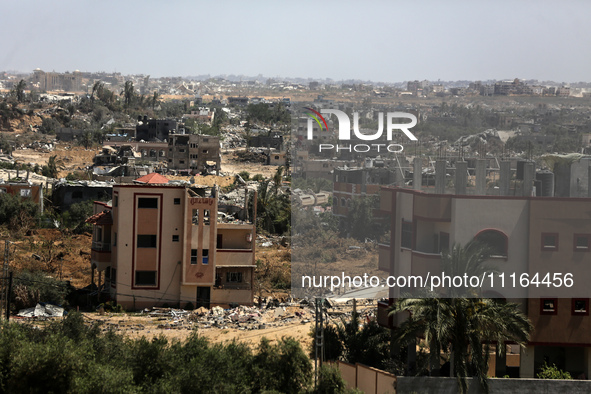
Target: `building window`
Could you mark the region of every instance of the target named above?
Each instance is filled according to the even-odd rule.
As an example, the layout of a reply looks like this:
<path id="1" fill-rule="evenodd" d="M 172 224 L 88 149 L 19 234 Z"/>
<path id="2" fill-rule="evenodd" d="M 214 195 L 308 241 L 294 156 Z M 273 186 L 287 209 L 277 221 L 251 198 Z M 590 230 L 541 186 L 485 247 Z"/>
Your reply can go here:
<path id="1" fill-rule="evenodd" d="M 275 155 L 275 160 L 279 160 L 279 156 L 277 155 Z"/>
<path id="2" fill-rule="evenodd" d="M 118 207 L 118 197 L 116 194 L 114 197 L 114 202 L 113 200 L 114 204 L 114 207 Z"/>
<path id="3" fill-rule="evenodd" d="M 401 247 L 412 249 L 412 234 L 413 230 L 412 226 L 412 222 L 403 221 L 402 224 L 401 245 Z"/>
<path id="4" fill-rule="evenodd" d="M 116 272 L 117 272 L 116 268 L 112 268 L 111 271 L 111 279 L 110 277 L 111 286 L 115 287 L 116 285 Z"/>
<path id="5" fill-rule="evenodd" d="M 201 151 L 203 152 L 201 153 L 207 154 L 208 152 L 209 151 L 205 149 Z"/>
<path id="6" fill-rule="evenodd" d="M 172 242 L 179 242 L 179 235 L 172 235 Z"/>
<path id="7" fill-rule="evenodd" d="M 181 203 L 181 199 L 179 198 L 174 198 L 174 205 L 180 205 Z"/>
<path id="8" fill-rule="evenodd" d="M 140 248 L 156 248 L 157 239 L 157 235 L 147 235 L 139 234 L 141 235 L 137 235 L 137 247 Z"/>
<path id="9" fill-rule="evenodd" d="M 590 249 L 591 242 L 590 241 L 591 235 L 589 234 L 574 234 L 574 246 L 573 244 L 574 251 L 589 251 Z"/>
<path id="10" fill-rule="evenodd" d="M 179 149 L 179 153 L 185 153 L 185 149 Z"/>
<path id="11" fill-rule="evenodd" d="M 439 246 L 438 252 L 441 253 L 447 253 L 449 250 L 449 240 L 450 238 L 449 233 L 445 232 L 440 232 L 439 237 L 439 243 L 438 248 Z"/>
<path id="12" fill-rule="evenodd" d="M 573 315 L 584 316 L 588 316 L 589 314 L 589 299 L 587 298 L 576 298 L 572 299 L 572 307 L 571 314 Z"/>
<path id="13" fill-rule="evenodd" d="M 156 198 L 139 198 L 138 201 L 138 208 L 151 208 L 155 209 L 158 208 L 158 199 Z"/>
<path id="14" fill-rule="evenodd" d="M 503 232 L 496 230 L 483 230 L 476 235 L 475 239 L 489 248 L 491 257 L 498 257 L 507 258 L 508 244 L 508 238 Z"/>
<path id="15" fill-rule="evenodd" d="M 542 233 L 541 238 L 541 242 L 542 250 L 547 251 L 558 251 L 559 241 L 558 234 L 556 233 Z"/>
<path id="16" fill-rule="evenodd" d="M 241 272 L 228 272 L 226 278 L 226 282 L 229 283 L 240 283 L 242 282 L 243 276 Z"/>
<path id="17" fill-rule="evenodd" d="M 540 314 L 543 315 L 556 315 L 557 313 L 557 299 L 555 298 L 545 298 L 540 300 Z"/>
<path id="18" fill-rule="evenodd" d="M 156 271 L 136 271 L 135 276 L 135 285 L 138 286 L 155 286 L 156 284 Z"/>
<path id="19" fill-rule="evenodd" d="M 202 254 L 202 264 L 206 265 L 208 264 L 209 250 L 207 249 L 203 249 Z"/>
<path id="20" fill-rule="evenodd" d="M 184 164 L 184 160 L 179 160 L 179 164 Z"/>
<path id="21" fill-rule="evenodd" d="M 196 265 L 197 263 L 197 249 L 191 249 L 191 259 L 190 261 L 191 265 Z"/>

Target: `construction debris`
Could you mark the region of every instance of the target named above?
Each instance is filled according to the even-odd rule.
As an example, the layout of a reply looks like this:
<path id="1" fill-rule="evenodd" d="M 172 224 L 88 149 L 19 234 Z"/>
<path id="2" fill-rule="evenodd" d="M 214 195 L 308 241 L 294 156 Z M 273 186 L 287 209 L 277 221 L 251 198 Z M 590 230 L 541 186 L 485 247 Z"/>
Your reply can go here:
<path id="1" fill-rule="evenodd" d="M 30 318 L 35 317 L 37 318 L 40 317 L 46 318 L 47 317 L 60 317 L 64 316 L 64 308 L 50 304 L 38 303 L 35 307 L 23 309 L 18 312 L 17 316 L 22 317 L 26 317 Z"/>

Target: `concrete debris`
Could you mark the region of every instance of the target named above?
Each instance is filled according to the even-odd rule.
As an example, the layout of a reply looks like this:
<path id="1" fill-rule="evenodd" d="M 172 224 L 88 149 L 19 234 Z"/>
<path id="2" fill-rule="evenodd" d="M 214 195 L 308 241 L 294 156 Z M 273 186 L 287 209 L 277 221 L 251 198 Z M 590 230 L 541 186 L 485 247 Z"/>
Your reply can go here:
<path id="1" fill-rule="evenodd" d="M 239 306 L 234 308 L 226 309 L 216 306 L 209 308 L 201 307 L 191 311 L 171 308 L 157 308 L 145 309 L 144 313 L 156 319 L 158 323 L 157 327 L 161 329 L 225 329 L 254 330 L 285 326 L 289 324 L 305 324 L 314 321 L 314 300 L 281 300 L 274 298 L 261 298 L 255 297 L 255 303 L 260 306 Z M 341 302 L 324 300 L 324 304 L 326 321 L 339 321 L 343 317 L 347 317 L 351 315 L 352 306 L 351 302 Z M 373 300 L 358 300 L 357 309 L 363 321 L 375 319 L 375 304 Z M 141 331 L 145 328 L 137 326 L 132 329 Z"/>
<path id="2" fill-rule="evenodd" d="M 17 316 L 22 317 L 44 317 L 42 318 L 51 317 L 60 317 L 64 316 L 64 308 L 50 304 L 46 304 L 38 303 L 36 307 L 23 309 L 18 312 Z"/>

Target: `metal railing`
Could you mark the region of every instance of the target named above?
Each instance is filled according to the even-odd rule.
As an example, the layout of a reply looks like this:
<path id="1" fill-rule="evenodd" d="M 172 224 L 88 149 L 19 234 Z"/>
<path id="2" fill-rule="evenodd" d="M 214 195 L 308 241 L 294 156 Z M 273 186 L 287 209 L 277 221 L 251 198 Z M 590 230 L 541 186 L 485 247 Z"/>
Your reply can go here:
<path id="1" fill-rule="evenodd" d="M 93 241 L 92 244 L 92 250 L 98 251 L 101 252 L 110 252 L 111 250 L 111 243 L 109 243 Z"/>

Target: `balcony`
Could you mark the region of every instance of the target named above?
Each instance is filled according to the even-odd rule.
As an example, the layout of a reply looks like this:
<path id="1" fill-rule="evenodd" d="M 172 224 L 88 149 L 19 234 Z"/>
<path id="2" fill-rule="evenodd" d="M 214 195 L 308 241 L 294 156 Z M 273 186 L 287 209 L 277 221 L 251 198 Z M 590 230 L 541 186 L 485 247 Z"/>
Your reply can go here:
<path id="1" fill-rule="evenodd" d="M 94 241 L 93 240 L 91 249 L 94 251 L 101 252 L 111 252 L 111 243 Z"/>
<path id="2" fill-rule="evenodd" d="M 216 258 L 216 266 L 253 266 L 253 253 L 251 249 L 217 249 Z"/>

